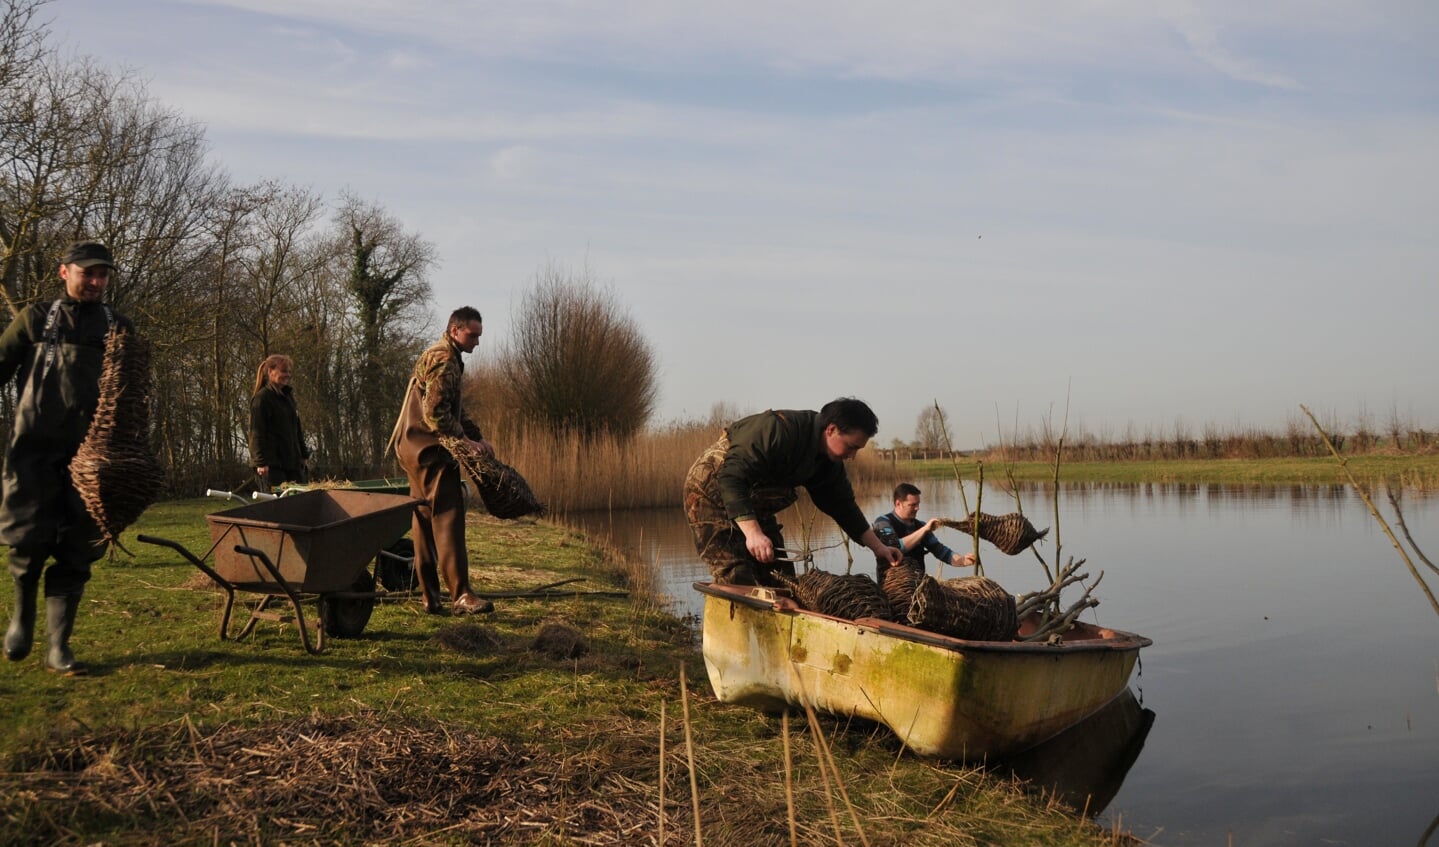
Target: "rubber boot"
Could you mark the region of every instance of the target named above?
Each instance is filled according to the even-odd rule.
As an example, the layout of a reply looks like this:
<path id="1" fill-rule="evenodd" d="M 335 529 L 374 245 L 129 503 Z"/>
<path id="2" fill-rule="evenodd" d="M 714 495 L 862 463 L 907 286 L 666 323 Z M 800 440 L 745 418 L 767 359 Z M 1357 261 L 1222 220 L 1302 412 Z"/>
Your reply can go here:
<path id="1" fill-rule="evenodd" d="M 75 661 L 69 646 L 69 639 L 72 632 L 81 597 L 79 592 L 67 595 L 46 597 L 46 604 L 49 647 L 45 662 L 46 669 L 69 676 L 80 675 L 86 672 L 85 666 Z"/>
<path id="2" fill-rule="evenodd" d="M 15 608 L 4 641 L 4 649 L 7 659 L 14 661 L 22 660 L 28 656 L 32 649 L 35 623 L 38 580 L 16 577 L 14 581 L 15 585 Z"/>

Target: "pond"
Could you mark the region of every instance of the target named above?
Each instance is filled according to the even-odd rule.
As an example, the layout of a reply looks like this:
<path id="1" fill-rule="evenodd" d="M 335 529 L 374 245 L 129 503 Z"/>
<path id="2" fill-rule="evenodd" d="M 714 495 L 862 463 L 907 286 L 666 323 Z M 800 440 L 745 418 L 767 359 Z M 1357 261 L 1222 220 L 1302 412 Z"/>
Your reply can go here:
<path id="1" fill-rule="evenodd" d="M 1365 845 L 1439 842 L 1439 617 L 1358 495 L 1343 486 L 1108 485 L 1064 485 L 1058 498 L 1040 485 L 1021 492 L 1024 513 L 1040 528 L 1059 523 L 1040 549 L 1052 565 L 1056 533 L 1065 557 L 1084 558 L 1102 604 L 1084 619 L 1153 638 L 1129 684 L 1152 723 L 1135 760 L 1100 816 L 1157 845 Z M 696 556 L 679 506 L 673 509 L 571 516 L 580 525 L 655 564 L 660 585 L 679 614 L 699 614 L 703 600 L 690 583 L 709 578 Z M 1041 567 L 1029 552 L 1011 558 L 982 543 L 985 573 L 1016 594 L 1047 584 Z M 1439 557 L 1439 497 L 1409 490 L 1400 501 L 1409 530 L 1431 559 Z M 920 517 L 960 517 L 966 512 L 954 480 L 917 480 L 924 491 Z M 891 510 L 888 490 L 860 488 L 860 507 L 872 518 Z M 832 521 L 820 515 L 808 540 L 811 550 L 841 541 Z M 993 514 L 1014 511 L 1014 498 L 985 487 L 983 510 Z M 845 572 L 848 560 L 842 546 L 820 551 L 815 560 L 828 571 Z M 782 518 L 790 548 L 800 546 L 805 518 L 792 512 Z M 872 554 L 855 547 L 854 572 L 875 573 Z M 943 529 L 940 538 L 955 549 L 968 550 L 969 537 Z M 1387 503 L 1382 512 L 1398 533 Z"/>

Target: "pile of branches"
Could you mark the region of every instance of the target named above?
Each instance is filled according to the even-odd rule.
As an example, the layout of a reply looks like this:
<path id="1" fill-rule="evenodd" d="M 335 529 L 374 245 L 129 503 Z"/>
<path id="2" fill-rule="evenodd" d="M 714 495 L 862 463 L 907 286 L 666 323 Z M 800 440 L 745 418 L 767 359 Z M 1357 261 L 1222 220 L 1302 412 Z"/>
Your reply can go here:
<path id="1" fill-rule="evenodd" d="M 1036 616 L 1036 626 L 1033 631 L 1019 637 L 1020 641 L 1055 641 L 1071 628 L 1082 612 L 1099 604 L 1099 600 L 1092 596 L 1093 589 L 1099 585 L 1104 575 L 1102 570 L 1093 583 L 1085 584 L 1089 574 L 1076 572 L 1086 563 L 1085 559 L 1076 560 L 1071 556 L 1065 566 L 1061 568 L 1049 587 L 1039 591 L 1021 595 L 1016 598 L 1018 619 L 1022 621 L 1032 615 Z M 1061 610 L 1061 591 L 1074 583 L 1081 583 L 1084 589 L 1080 598 Z"/>

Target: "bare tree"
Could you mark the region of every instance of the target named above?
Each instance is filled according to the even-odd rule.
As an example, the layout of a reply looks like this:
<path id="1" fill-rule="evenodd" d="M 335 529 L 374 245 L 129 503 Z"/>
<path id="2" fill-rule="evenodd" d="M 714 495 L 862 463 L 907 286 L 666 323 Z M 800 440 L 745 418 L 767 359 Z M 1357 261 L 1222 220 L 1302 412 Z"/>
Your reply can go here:
<path id="1" fill-rule="evenodd" d="M 949 436 L 947 420 L 948 414 L 942 413 L 941 409 L 934 405 L 930 405 L 921 410 L 916 421 L 915 447 L 926 450 L 943 450 L 952 440 Z"/>
<path id="2" fill-rule="evenodd" d="M 434 261 L 434 249 L 374 204 L 344 195 L 331 225 L 322 220 L 323 198 L 310 191 L 273 182 L 238 188 L 209 160 L 202 127 L 152 100 L 131 74 L 104 69 L 91 60 L 62 60 L 49 49 L 35 12 L 49 0 L 0 0 L 0 296 L 12 314 L 58 291 L 54 265 L 66 242 L 82 236 L 107 241 L 122 267 L 106 295 L 154 344 L 154 441 L 177 488 L 193 490 L 200 482 L 243 482 L 240 454 L 254 366 L 268 352 L 287 352 L 295 359 L 298 401 L 321 454 L 356 471 L 375 470 L 410 367 L 422 344 L 431 291 L 425 276 Z M 12 393 L 0 391 L 0 427 L 13 412 Z"/>
<path id="3" fill-rule="evenodd" d="M 372 467 L 380 466 L 383 449 L 407 382 L 410 355 L 402 355 L 416 338 L 415 328 L 423 322 L 431 291 L 426 274 L 435 262 L 435 247 L 417 234 L 406 232 L 401 222 L 377 205 L 345 193 L 335 220 L 349 269 L 346 287 L 353 299 L 358 322 L 360 370 L 358 421 L 363 422 L 365 451 Z"/>
<path id="4" fill-rule="evenodd" d="M 525 420 L 555 433 L 576 435 L 587 439 L 603 434 L 625 438 L 640 430 L 651 417 L 657 398 L 657 364 L 652 350 L 634 320 L 625 311 L 611 289 L 597 286 L 586 269 L 575 276 L 553 265 L 539 271 L 513 322 L 512 334 L 503 347 L 499 365 Z"/>

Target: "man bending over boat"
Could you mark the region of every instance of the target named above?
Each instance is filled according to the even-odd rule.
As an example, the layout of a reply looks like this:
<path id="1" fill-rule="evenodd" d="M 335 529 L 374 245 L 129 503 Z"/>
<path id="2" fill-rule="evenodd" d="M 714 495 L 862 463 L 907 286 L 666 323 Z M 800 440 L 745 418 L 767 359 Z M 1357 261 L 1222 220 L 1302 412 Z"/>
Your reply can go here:
<path id="1" fill-rule="evenodd" d="M 700 456 L 687 474 L 684 492 L 685 509 L 699 556 L 709 566 L 715 584 L 781 586 L 780 577 L 795 577 L 793 562 L 775 556 L 785 546 L 777 514 L 797 500 L 796 486 L 804 486 L 818 509 L 831 517 L 849 537 L 861 543 L 890 564 L 898 564 L 901 552 L 880 542 L 858 506 L 842 462 L 853 458 L 877 432 L 877 417 L 865 403 L 853 398 L 839 398 L 819 410 L 771 410 L 737 420 L 725 429 L 723 436 Z"/>
<path id="2" fill-rule="evenodd" d="M 920 521 L 917 517 L 920 504 L 920 489 L 911 483 L 901 482 L 894 490 L 894 511 L 875 519 L 872 528 L 883 544 L 899 550 L 903 557 L 901 564 L 912 569 L 921 577 L 925 572 L 924 557 L 926 553 L 932 554 L 942 562 L 958 567 L 973 566 L 977 560 L 973 553 L 959 554 L 944 545 L 933 532 L 939 525 L 938 520 Z M 881 586 L 890 567 L 888 559 L 877 559 L 877 581 Z"/>

